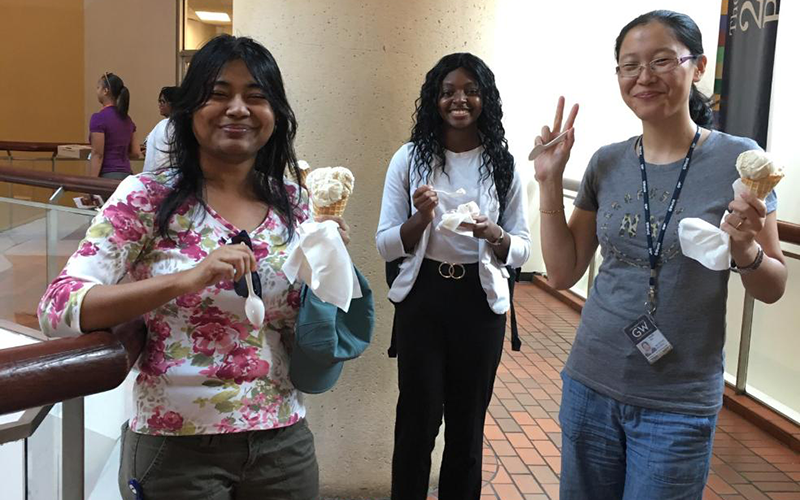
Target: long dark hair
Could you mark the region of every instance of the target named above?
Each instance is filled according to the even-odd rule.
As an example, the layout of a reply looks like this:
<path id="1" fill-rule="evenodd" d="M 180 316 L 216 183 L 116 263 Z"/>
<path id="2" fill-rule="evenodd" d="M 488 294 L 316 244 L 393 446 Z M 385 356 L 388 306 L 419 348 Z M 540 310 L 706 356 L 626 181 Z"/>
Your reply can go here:
<path id="1" fill-rule="evenodd" d="M 699 56 L 704 54 L 701 31 L 693 20 L 687 15 L 667 10 L 654 10 L 654 11 L 641 15 L 630 22 L 620 31 L 615 44 L 615 59 L 619 62 L 619 53 L 622 42 L 629 31 L 635 27 L 653 22 L 658 22 L 671 29 L 677 40 L 688 48 L 691 55 Z M 707 128 L 711 128 L 713 124 L 712 106 L 713 100 L 699 91 L 693 82 L 691 89 L 689 107 L 691 119 L 698 125 Z"/>
<path id="2" fill-rule="evenodd" d="M 174 213 L 192 197 L 205 205 L 203 190 L 205 181 L 199 160 L 199 145 L 192 126 L 194 113 L 207 102 L 211 95 L 216 80 L 225 65 L 231 61 L 242 60 L 269 102 L 275 115 L 275 125 L 273 133 L 267 142 L 256 154 L 252 183 L 256 197 L 271 207 L 284 217 L 287 223 L 287 242 L 293 237 L 298 219 L 299 192 L 293 197 L 289 196 L 284 181 L 284 175 L 288 167 L 300 180 L 300 173 L 293 144 L 297 127 L 296 119 L 287 99 L 280 70 L 272 54 L 262 45 L 248 37 L 239 37 L 223 34 L 214 38 L 204 45 L 193 57 L 188 71 L 180 87 L 176 100 L 172 105 L 171 121 L 174 127 L 174 134 L 170 146 L 170 167 L 165 171 L 172 176 L 172 189 L 159 206 L 156 217 L 156 225 L 161 236 L 168 238 L 169 221 Z"/>
<path id="3" fill-rule="evenodd" d="M 127 118 L 129 109 L 130 95 L 128 88 L 124 84 L 123 80 L 118 76 L 107 71 L 100 80 L 104 88 L 108 89 L 110 94 L 114 100 L 114 106 L 118 114 L 123 118 Z"/>
<path id="4" fill-rule="evenodd" d="M 500 208 L 499 221 L 503 215 L 509 190 L 514 176 L 514 160 L 508 149 L 508 145 L 502 123 L 502 104 L 493 73 L 481 59 L 469 53 L 455 53 L 443 57 L 427 74 L 416 103 L 413 128 L 410 140 L 414 147 L 414 167 L 419 177 L 428 181 L 433 173 L 434 168 L 446 173 L 445 157 L 442 136 L 444 122 L 439 113 L 438 102 L 444 78 L 453 71 L 461 67 L 472 75 L 478 85 L 482 104 L 482 111 L 477 121 L 480 141 L 483 148 L 480 170 L 483 181 L 491 177 L 497 192 Z"/>

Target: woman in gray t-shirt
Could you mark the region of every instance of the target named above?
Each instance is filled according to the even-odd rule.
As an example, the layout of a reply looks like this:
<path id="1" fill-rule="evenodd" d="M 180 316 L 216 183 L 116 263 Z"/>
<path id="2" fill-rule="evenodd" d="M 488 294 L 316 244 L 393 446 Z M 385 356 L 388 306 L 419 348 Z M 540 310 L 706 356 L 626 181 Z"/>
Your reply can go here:
<path id="1" fill-rule="evenodd" d="M 583 276 L 598 245 L 604 258 L 583 313 L 574 344 L 562 376 L 564 382 L 560 419 L 563 432 L 561 499 L 701 499 L 709 467 L 716 417 L 722 403 L 723 357 L 728 271 L 712 271 L 681 254 L 677 233 L 680 218 L 698 217 L 718 226 L 726 210 L 730 211 L 720 227 L 731 236 L 731 257 L 747 291 L 758 300 L 771 303 L 783 296 L 787 273 L 779 243 L 774 192 L 763 202 L 750 194 L 734 199 L 731 185 L 738 175 L 734 165 L 740 152 L 760 148 L 754 141 L 710 130 L 711 114 L 707 99 L 695 87 L 706 69 L 700 30 L 688 16 L 668 11 L 655 11 L 636 18 L 621 30 L 616 42 L 617 76 L 622 99 L 642 122 L 643 135 L 598 149 L 588 165 L 569 224 L 563 212 L 562 177 L 574 140 L 573 124 L 579 107 L 573 106 L 565 124 L 567 140 L 535 159 L 536 178 L 540 186 L 542 249 L 550 283 L 561 289 L 569 288 Z M 545 127 L 536 143 L 546 142 L 561 132 L 564 102 L 560 98 L 553 130 Z"/>

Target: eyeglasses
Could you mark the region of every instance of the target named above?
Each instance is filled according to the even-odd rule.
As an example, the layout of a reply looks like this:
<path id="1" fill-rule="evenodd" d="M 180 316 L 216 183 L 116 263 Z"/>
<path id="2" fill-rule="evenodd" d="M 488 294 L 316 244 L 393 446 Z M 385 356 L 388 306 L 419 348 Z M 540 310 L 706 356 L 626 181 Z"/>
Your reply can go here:
<path id="1" fill-rule="evenodd" d="M 240 232 L 231 238 L 229 244 L 232 245 L 244 243 L 252 250 L 253 250 L 252 242 L 247 232 L 242 229 Z M 244 276 L 238 281 L 234 282 L 234 290 L 237 295 L 245 298 L 249 296 L 249 293 Z M 262 297 L 261 279 L 257 271 L 252 271 L 252 280 L 255 296 Z"/>
<path id="2" fill-rule="evenodd" d="M 617 75 L 623 78 L 635 78 L 639 76 L 646 66 L 653 73 L 660 74 L 667 73 L 674 70 L 677 66 L 689 60 L 696 59 L 702 55 L 691 55 L 680 57 L 661 58 L 655 59 L 646 64 L 634 63 L 626 63 L 616 67 L 616 71 Z"/>

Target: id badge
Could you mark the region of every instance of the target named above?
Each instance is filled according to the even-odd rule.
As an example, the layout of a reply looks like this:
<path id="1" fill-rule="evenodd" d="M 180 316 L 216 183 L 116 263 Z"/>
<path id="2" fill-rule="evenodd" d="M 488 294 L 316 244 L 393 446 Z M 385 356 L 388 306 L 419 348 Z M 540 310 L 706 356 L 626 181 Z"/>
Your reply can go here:
<path id="1" fill-rule="evenodd" d="M 653 364 L 666 354 L 672 350 L 672 346 L 663 334 L 658 328 L 651 317 L 645 314 L 623 329 L 625 333 L 651 365 Z"/>

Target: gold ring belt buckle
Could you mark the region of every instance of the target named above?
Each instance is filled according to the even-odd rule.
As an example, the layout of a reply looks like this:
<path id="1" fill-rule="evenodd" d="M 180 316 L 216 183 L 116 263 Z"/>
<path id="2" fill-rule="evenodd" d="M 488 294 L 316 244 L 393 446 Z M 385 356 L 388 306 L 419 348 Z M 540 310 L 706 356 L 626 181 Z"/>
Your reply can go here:
<path id="1" fill-rule="evenodd" d="M 446 279 L 451 279 L 458 280 L 462 279 L 465 275 L 466 271 L 464 266 L 460 264 L 452 264 L 443 262 L 438 265 L 438 271 L 441 276 Z"/>

